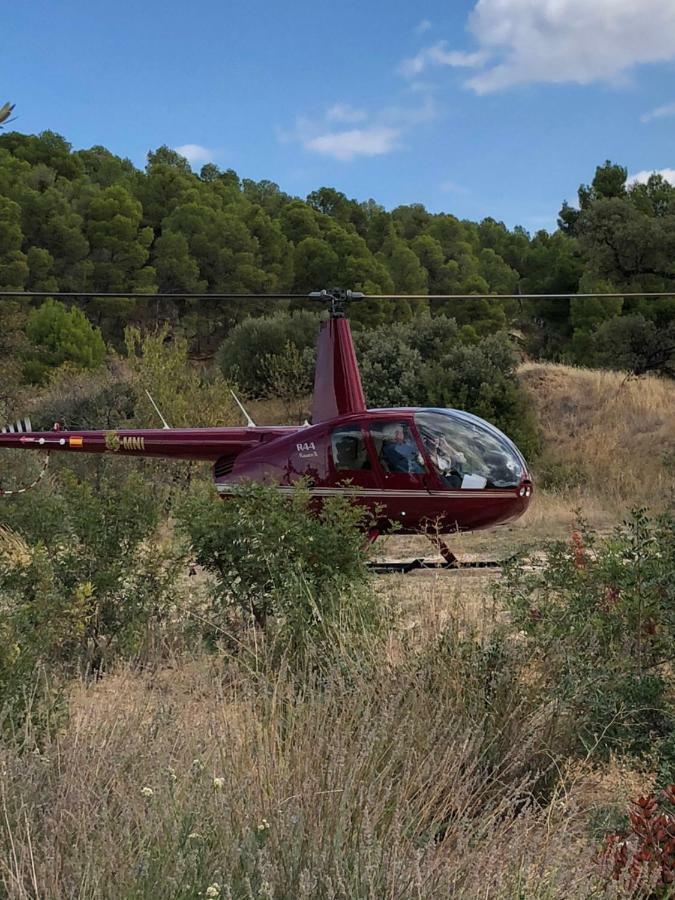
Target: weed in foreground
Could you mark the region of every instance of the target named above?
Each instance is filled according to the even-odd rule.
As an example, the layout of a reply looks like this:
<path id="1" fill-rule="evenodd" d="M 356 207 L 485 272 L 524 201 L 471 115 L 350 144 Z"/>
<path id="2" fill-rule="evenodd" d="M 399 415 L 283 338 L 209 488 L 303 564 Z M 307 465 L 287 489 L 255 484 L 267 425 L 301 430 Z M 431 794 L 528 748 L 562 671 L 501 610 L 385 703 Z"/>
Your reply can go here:
<path id="1" fill-rule="evenodd" d="M 628 828 L 607 835 L 600 856 L 600 862 L 611 879 L 626 882 L 636 895 L 647 896 L 654 899 L 672 897 L 675 890 L 675 784 L 670 784 L 662 792 L 638 798 L 631 806 Z"/>
<path id="2" fill-rule="evenodd" d="M 585 527 L 573 533 L 570 541 L 549 545 L 546 563 L 540 571 L 514 564 L 508 571 L 497 593 L 512 617 L 506 629 L 520 630 L 523 676 L 534 698 L 558 705 L 555 742 L 567 750 L 627 753 L 655 759 L 666 782 L 675 762 L 675 706 L 671 678 L 675 636 L 675 521 L 670 514 L 651 519 L 642 511 L 637 511 L 608 538 L 599 539 Z"/>
<path id="3" fill-rule="evenodd" d="M 367 547 L 358 526 L 363 525 L 364 510 L 343 498 L 329 498 L 318 513 L 312 508 L 313 500 L 303 483 L 298 484 L 289 498 L 270 485 L 250 483 L 241 485 L 238 495 L 224 503 L 212 494 L 193 494 L 182 509 L 181 518 L 197 561 L 215 577 L 212 586 L 214 633 L 234 615 L 247 624 L 254 623 L 274 647 L 278 658 L 301 671 L 311 661 L 318 664 L 336 648 L 346 655 L 347 649 L 382 628 L 382 611 L 365 564 Z"/>

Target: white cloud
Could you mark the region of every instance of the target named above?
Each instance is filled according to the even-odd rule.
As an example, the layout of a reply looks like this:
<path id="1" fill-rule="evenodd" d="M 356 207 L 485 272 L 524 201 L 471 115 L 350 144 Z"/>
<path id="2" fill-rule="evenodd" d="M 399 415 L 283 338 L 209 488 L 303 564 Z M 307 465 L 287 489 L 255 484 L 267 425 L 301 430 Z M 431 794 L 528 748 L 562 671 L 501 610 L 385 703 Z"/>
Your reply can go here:
<path id="1" fill-rule="evenodd" d="M 468 189 L 456 182 L 449 180 L 447 180 L 441 183 L 440 188 L 444 193 L 452 193 L 460 195 L 465 195 L 469 193 Z"/>
<path id="2" fill-rule="evenodd" d="M 655 174 L 660 176 L 666 181 L 675 187 L 675 169 L 669 168 L 665 168 L 660 170 L 644 170 L 629 176 L 626 182 L 628 186 L 635 184 L 646 184 L 650 177 Z"/>
<path id="3" fill-rule="evenodd" d="M 378 118 L 385 124 L 407 128 L 426 122 L 434 120 L 438 116 L 436 105 L 432 96 L 426 95 L 420 105 L 414 106 L 409 106 L 393 105 L 382 110 Z"/>
<path id="4" fill-rule="evenodd" d="M 349 161 L 358 156 L 372 157 L 389 153 L 396 148 L 401 134 L 401 130 L 393 127 L 373 125 L 369 127 L 324 133 L 304 141 L 304 146 L 308 149 L 324 155 L 330 156 L 342 161 Z"/>
<path id="5" fill-rule="evenodd" d="M 421 35 L 425 33 L 431 29 L 432 25 L 431 21 L 427 19 L 422 19 L 415 28 L 415 32 L 417 35 Z"/>
<path id="6" fill-rule="evenodd" d="M 425 48 L 414 58 L 403 61 L 401 71 L 411 78 L 431 66 L 465 66 L 482 68 L 466 82 L 479 95 L 521 84 L 537 82 L 587 84 L 595 81 L 620 82 L 631 68 L 638 64 L 663 62 L 675 59 L 675 2 L 671 0 L 478 0 L 469 16 L 468 28 L 478 44 L 476 51 L 450 50 L 442 43 Z"/>
<path id="7" fill-rule="evenodd" d="M 429 94 L 433 92 L 437 89 L 437 85 L 430 81 L 418 80 L 412 80 L 407 86 L 408 92 L 416 94 Z"/>
<path id="8" fill-rule="evenodd" d="M 473 52 L 447 50 L 447 41 L 442 41 L 423 49 L 415 56 L 403 61 L 399 67 L 402 74 L 409 77 L 417 76 L 430 66 L 466 67 L 471 68 L 480 66 L 486 61 L 486 55 L 483 51 Z"/>
<path id="9" fill-rule="evenodd" d="M 303 117 L 297 117 L 294 129 L 279 131 L 278 138 L 282 143 L 298 142 L 308 151 L 346 162 L 362 157 L 373 157 L 387 154 L 401 148 L 401 138 L 414 128 L 435 118 L 437 114 L 432 96 L 427 96 L 415 105 L 393 105 L 370 113 L 343 103 L 335 104 L 327 109 L 321 116 L 314 120 Z"/>
<path id="10" fill-rule="evenodd" d="M 675 102 L 668 104 L 656 108 L 642 115 L 640 120 L 644 123 L 647 123 L 657 119 L 668 117 L 675 116 Z"/>
<path id="11" fill-rule="evenodd" d="M 216 155 L 215 151 L 203 146 L 196 144 L 185 144 L 175 148 L 176 152 L 188 159 L 190 163 L 198 164 L 199 163 L 203 164 L 213 162 Z"/>
<path id="12" fill-rule="evenodd" d="M 344 103 L 336 103 L 327 110 L 326 115 L 326 120 L 330 122 L 336 122 L 350 124 L 361 122 L 367 119 L 367 114 L 364 110 L 352 107 L 351 105 Z"/>
<path id="13" fill-rule="evenodd" d="M 637 64 L 663 61 L 675 58 L 675 3 L 670 0 L 538 0 L 479 0 L 469 18 L 469 28 L 482 48 L 495 54 L 495 63 L 468 81 L 469 86 L 480 94 L 527 82 L 572 82 L 584 84 L 596 81 L 617 81 L 628 69 Z"/>

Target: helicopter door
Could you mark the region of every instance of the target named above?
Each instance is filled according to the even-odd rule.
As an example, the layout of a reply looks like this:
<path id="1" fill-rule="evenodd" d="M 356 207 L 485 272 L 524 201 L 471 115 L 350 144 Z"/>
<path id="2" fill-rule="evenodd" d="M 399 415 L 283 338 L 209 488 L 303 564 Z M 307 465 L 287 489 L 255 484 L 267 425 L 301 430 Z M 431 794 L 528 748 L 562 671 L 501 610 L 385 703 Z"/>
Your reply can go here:
<path id="1" fill-rule="evenodd" d="M 370 426 L 370 434 L 378 462 L 383 475 L 384 488 L 388 490 L 427 490 L 428 472 L 423 454 L 409 423 L 401 420 L 382 422 L 373 422 Z"/>
<path id="2" fill-rule="evenodd" d="M 355 488 L 377 489 L 378 485 L 370 453 L 366 441 L 364 432 L 359 424 L 352 424 L 339 427 L 334 429 L 331 436 L 331 444 L 332 466 L 335 482 L 351 485 Z"/>

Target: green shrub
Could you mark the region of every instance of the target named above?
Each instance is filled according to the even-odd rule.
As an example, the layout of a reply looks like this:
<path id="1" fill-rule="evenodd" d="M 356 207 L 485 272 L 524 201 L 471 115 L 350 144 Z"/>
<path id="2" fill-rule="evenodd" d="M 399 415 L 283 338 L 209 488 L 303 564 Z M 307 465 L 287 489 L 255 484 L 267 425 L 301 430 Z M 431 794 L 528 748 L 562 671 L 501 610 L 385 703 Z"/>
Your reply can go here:
<path id="1" fill-rule="evenodd" d="M 60 471 L 57 488 L 26 495 L 4 509 L 5 524 L 0 532 L 0 683 L 4 709 L 20 719 L 36 669 L 42 668 L 55 677 L 107 668 L 115 659 L 134 657 L 149 644 L 153 624 L 163 622 L 172 606 L 178 559 L 156 537 L 160 509 L 153 486 L 137 472 L 120 471 L 121 460 L 101 466 L 96 476 L 81 481 L 72 470 Z"/>
<path id="2" fill-rule="evenodd" d="M 436 406 L 463 409 L 490 421 L 512 438 L 528 458 L 536 457 L 540 448 L 540 438 L 533 411 L 515 376 L 518 358 L 506 334 L 498 333 L 485 338 L 471 338 L 457 328 L 456 321 L 439 316 L 408 324 L 356 333 L 355 339 L 366 397 L 370 406 Z"/>
<path id="3" fill-rule="evenodd" d="M 57 420 L 67 429 L 110 429 L 124 427 L 134 416 L 134 391 L 127 374 L 121 371 L 119 366 L 113 364 L 94 373 L 86 373 L 69 370 L 62 370 L 54 374 L 48 386 L 34 401 L 31 413 L 33 428 L 49 430 Z"/>
<path id="4" fill-rule="evenodd" d="M 314 348 L 306 347 L 302 351 L 293 343 L 289 341 L 279 351 L 264 357 L 260 363 L 260 370 L 269 386 L 270 395 L 282 401 L 285 415 L 299 421 L 303 419 L 303 405 L 312 389 L 315 359 L 316 355 Z"/>
<path id="5" fill-rule="evenodd" d="M 539 487 L 549 490 L 565 491 L 582 486 L 586 481 L 586 475 L 580 470 L 578 466 L 546 457 L 539 461 L 536 472 L 536 480 Z"/>
<path id="6" fill-rule="evenodd" d="M 236 382 L 245 393 L 254 397 L 266 397 L 275 396 L 275 378 L 268 365 L 262 365 L 263 360 L 286 354 L 289 343 L 301 354 L 305 381 L 309 373 L 310 382 L 314 364 L 314 354 L 320 318 L 319 314 L 308 311 L 299 310 L 292 313 L 285 312 L 267 317 L 247 318 L 234 327 L 219 349 L 217 355 L 217 362 L 225 378 Z"/>
<path id="7" fill-rule="evenodd" d="M 533 410 L 515 375 L 518 358 L 506 334 L 498 333 L 482 339 L 475 336 L 468 339 L 465 331 L 458 329 L 455 321 L 441 316 L 355 334 L 355 341 L 366 399 L 370 407 L 422 406 L 458 408 L 480 416 L 498 427 L 512 438 L 528 458 L 536 457 L 540 449 L 540 437 Z"/>
<path id="8" fill-rule="evenodd" d="M 419 318 L 407 328 L 410 346 L 417 351 L 425 362 L 440 358 L 462 340 L 456 320 L 442 315 L 431 317 Z"/>
<path id="9" fill-rule="evenodd" d="M 69 308 L 60 302 L 49 299 L 29 315 L 26 329 L 27 335 L 34 348 L 32 358 L 26 361 L 24 373 L 27 380 L 37 382 L 45 381 L 50 370 L 68 362 L 76 368 L 94 369 L 101 365 L 104 359 L 106 348 L 100 331 L 91 324 L 82 311 L 76 307 Z"/>
<path id="10" fill-rule="evenodd" d="M 507 336 L 502 332 L 485 338 L 475 345 L 457 344 L 438 360 L 430 361 L 424 368 L 423 377 L 425 388 L 424 405 L 463 409 L 485 419 L 498 427 L 514 441 L 529 460 L 537 456 L 540 448 L 540 437 L 534 413 L 526 396 L 515 377 L 517 356 Z"/>
<path id="11" fill-rule="evenodd" d="M 675 644 L 675 519 L 668 515 L 652 520 L 639 510 L 610 537 L 600 540 L 585 528 L 573 533 L 571 542 L 550 544 L 542 571 L 531 571 L 517 564 L 510 568 L 497 592 L 511 613 L 513 627 L 520 632 L 530 683 L 543 702 L 560 705 L 559 740 L 584 749 L 656 756 L 674 765 L 675 707 L 670 674 Z"/>
<path id="12" fill-rule="evenodd" d="M 628 315 L 613 318 L 601 324 L 592 337 L 589 356 L 593 366 L 627 370 L 639 375 L 651 371 L 663 374 L 675 375 L 675 324 L 671 322 L 663 327 L 659 327 L 653 322 L 640 315 Z"/>
<path id="13" fill-rule="evenodd" d="M 193 365 L 188 356 L 188 345 L 184 338 L 170 335 L 166 326 L 153 333 L 142 334 L 138 328 L 128 327 L 125 331 L 127 361 L 132 373 L 131 386 L 135 396 L 135 419 L 140 427 L 159 426 L 157 413 L 148 396 L 150 394 L 171 427 L 208 427 L 230 425 L 239 420 L 228 382 L 218 373 L 209 373 Z"/>
<path id="14" fill-rule="evenodd" d="M 367 403 L 370 408 L 381 408 L 420 405 L 422 358 L 419 352 L 410 345 L 410 330 L 405 326 L 400 325 L 356 333 L 357 356 Z"/>
<path id="15" fill-rule="evenodd" d="M 224 502 L 210 492 L 191 496 L 181 511 L 182 524 L 190 538 L 197 561 L 216 576 L 213 591 L 215 617 L 221 622 L 229 610 L 235 610 L 269 632 L 283 654 L 294 661 L 303 662 L 308 648 L 328 647 L 340 642 L 343 634 L 353 639 L 378 627 L 378 607 L 371 589 L 365 564 L 366 547 L 363 535 L 359 530 L 364 518 L 364 511 L 343 498 L 329 498 L 318 513 L 312 506 L 312 497 L 302 485 L 297 486 L 290 497 L 283 496 L 275 487 L 252 483 L 242 486 L 236 497 Z"/>

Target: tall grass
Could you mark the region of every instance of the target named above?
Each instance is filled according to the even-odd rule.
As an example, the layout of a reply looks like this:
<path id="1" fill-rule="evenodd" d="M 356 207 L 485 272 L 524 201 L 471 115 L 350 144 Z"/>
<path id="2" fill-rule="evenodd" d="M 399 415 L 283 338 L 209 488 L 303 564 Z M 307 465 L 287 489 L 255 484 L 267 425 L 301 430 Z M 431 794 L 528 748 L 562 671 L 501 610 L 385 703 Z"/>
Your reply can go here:
<path id="1" fill-rule="evenodd" d="M 202 656 L 154 671 L 137 672 L 125 666 L 92 686 L 78 685 L 71 694 L 68 726 L 42 743 L 5 744 L 0 751 L 0 881 L 7 898 L 196 898 L 217 884 L 220 897 L 326 898 L 531 897 L 587 897 L 602 890 L 585 821 L 563 797 L 544 808 L 537 787 L 549 766 L 545 744 L 552 710 L 529 708 L 505 677 L 491 694 L 475 679 L 467 679 L 459 648 L 459 631 L 425 655 L 402 650 L 394 667 L 379 645 L 348 670 L 336 665 L 318 679 L 301 679 L 266 662 L 264 649 L 246 666 L 234 659 Z"/>
<path id="2" fill-rule="evenodd" d="M 674 498 L 675 484 L 675 382 L 654 376 L 630 377 L 624 373 L 543 363 L 526 363 L 519 371 L 519 375 L 535 406 L 544 438 L 544 455 L 549 461 L 565 468 L 568 478 L 577 485 L 581 496 L 590 494 L 617 509 L 633 503 L 661 509 Z"/>

